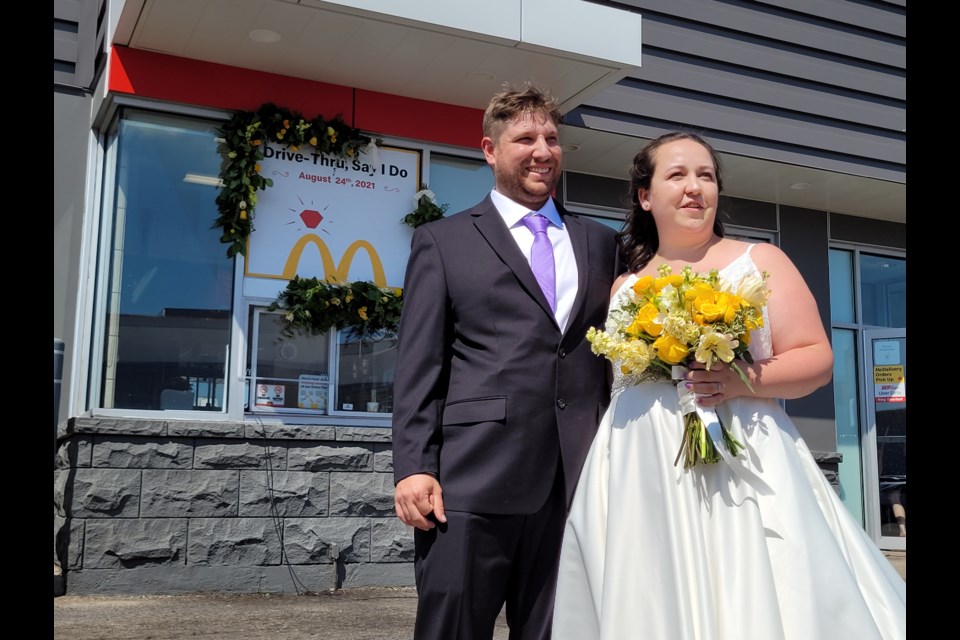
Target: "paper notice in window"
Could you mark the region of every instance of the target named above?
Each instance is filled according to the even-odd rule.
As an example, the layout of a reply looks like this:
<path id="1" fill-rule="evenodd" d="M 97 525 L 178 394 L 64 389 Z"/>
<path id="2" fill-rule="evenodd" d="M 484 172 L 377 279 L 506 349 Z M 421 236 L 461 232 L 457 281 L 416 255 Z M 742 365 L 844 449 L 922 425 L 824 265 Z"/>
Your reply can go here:
<path id="1" fill-rule="evenodd" d="M 327 376 L 303 374 L 299 378 L 298 407 L 308 409 L 322 411 L 326 411 L 327 405 L 327 386 L 326 382 Z"/>
<path id="2" fill-rule="evenodd" d="M 874 367 L 874 399 L 876 403 L 901 403 L 906 402 L 905 379 L 905 365 L 884 365 Z"/>
<path id="3" fill-rule="evenodd" d="M 272 384 L 258 384 L 255 405 L 261 407 L 284 407 L 285 389 L 284 385 Z"/>

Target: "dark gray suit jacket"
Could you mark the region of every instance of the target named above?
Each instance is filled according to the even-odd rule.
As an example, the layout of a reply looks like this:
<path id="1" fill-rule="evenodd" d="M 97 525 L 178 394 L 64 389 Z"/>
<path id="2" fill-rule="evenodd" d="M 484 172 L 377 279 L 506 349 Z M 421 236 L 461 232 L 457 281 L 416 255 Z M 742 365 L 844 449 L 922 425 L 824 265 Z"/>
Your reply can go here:
<path id="1" fill-rule="evenodd" d="M 404 306 L 400 327 L 398 363 L 395 376 L 393 422 L 393 462 L 395 482 L 415 473 L 434 473 L 441 485 L 446 510 L 501 514 L 531 514 L 543 504 L 554 482 L 558 461 L 562 461 L 568 506 L 609 394 L 605 360 L 593 354 L 584 336 L 590 326 L 603 326 L 617 266 L 614 231 L 597 222 L 560 211 L 569 234 L 579 273 L 578 291 L 567 330 L 562 334 L 528 263 L 489 197 L 473 208 L 415 229 L 404 285 Z"/>

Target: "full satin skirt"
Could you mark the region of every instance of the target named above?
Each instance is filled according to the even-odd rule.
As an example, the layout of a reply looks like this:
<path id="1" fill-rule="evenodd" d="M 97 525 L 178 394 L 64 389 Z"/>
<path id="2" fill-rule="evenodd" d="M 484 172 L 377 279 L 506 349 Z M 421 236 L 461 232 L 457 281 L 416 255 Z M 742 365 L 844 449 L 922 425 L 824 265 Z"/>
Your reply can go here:
<path id="1" fill-rule="evenodd" d="M 741 398 L 728 401 L 716 409 L 721 420 L 747 448 L 738 458 L 773 491 L 766 496 L 725 462 L 686 469 L 673 463 L 681 443 L 682 423 L 675 387 L 670 383 L 646 383 L 615 393 L 585 463 L 566 527 L 560 561 L 553 630 L 553 640 L 778 640 L 888 640 L 906 638 L 905 582 L 839 500 L 792 423 L 777 401 Z"/>

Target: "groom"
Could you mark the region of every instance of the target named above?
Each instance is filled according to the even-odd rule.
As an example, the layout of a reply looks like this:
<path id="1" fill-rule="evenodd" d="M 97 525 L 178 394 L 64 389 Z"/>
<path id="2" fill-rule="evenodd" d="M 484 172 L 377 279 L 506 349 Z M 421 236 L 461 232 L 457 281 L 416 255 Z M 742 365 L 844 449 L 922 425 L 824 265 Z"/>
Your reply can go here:
<path id="1" fill-rule="evenodd" d="M 419 598 L 415 634 L 418 640 L 490 639 L 504 603 L 512 638 L 549 639 L 558 559 L 566 515 L 585 457 L 609 397 L 605 361 L 592 353 L 585 337 L 588 327 L 603 325 L 617 264 L 614 231 L 600 223 L 568 213 L 551 197 L 560 177 L 563 158 L 557 131 L 561 116 L 556 102 L 546 91 L 528 85 L 521 90 L 506 89 L 493 97 L 484 114 L 481 147 L 494 175 L 494 190 L 475 207 L 415 229 L 407 268 L 394 392 L 393 441 L 396 513 L 405 524 L 415 527 L 415 572 Z"/>

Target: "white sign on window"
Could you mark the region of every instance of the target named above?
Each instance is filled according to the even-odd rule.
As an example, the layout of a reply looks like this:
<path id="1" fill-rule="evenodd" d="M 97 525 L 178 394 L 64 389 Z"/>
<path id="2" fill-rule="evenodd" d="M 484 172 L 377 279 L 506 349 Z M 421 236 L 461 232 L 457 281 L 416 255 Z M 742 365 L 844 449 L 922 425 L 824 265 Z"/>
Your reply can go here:
<path id="1" fill-rule="evenodd" d="M 299 376 L 298 395 L 298 407 L 302 408 L 322 411 L 326 411 L 327 405 L 327 375 L 312 375 L 304 374 Z"/>
<path id="2" fill-rule="evenodd" d="M 873 344 L 874 356 L 874 365 L 895 365 L 900 363 L 900 348 L 898 340 L 875 340 Z"/>
<path id="3" fill-rule="evenodd" d="M 415 208 L 414 197 L 419 188 L 420 152 L 382 147 L 374 159 L 365 153 L 343 160 L 321 155 L 310 145 L 296 151 L 279 146 L 266 145 L 260 174 L 273 181 L 273 186 L 258 193 L 253 232 L 250 237 L 245 267 L 246 275 L 289 280 L 296 275 L 343 282 L 365 280 L 384 286 L 401 287 L 413 230 L 400 220 Z"/>
<path id="4" fill-rule="evenodd" d="M 259 407 L 284 407 L 285 389 L 284 385 L 275 384 L 258 384 L 256 394 L 255 405 Z"/>

